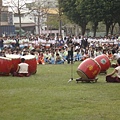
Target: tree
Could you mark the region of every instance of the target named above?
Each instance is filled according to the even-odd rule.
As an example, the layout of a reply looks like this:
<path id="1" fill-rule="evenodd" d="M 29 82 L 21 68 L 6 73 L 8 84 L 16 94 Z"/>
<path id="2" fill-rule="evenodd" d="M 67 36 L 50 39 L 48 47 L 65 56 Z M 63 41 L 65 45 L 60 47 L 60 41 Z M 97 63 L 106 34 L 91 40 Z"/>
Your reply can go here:
<path id="1" fill-rule="evenodd" d="M 69 19 L 80 26 L 81 28 L 81 32 L 82 30 L 81 34 L 84 35 L 85 34 L 86 26 L 88 22 L 87 16 L 86 16 L 84 12 L 85 6 L 84 2 L 80 1 L 78 2 L 75 0 L 71 0 L 67 1 L 69 0 L 63 0 L 65 1 L 61 1 L 61 3 L 60 3 L 62 7 L 62 10 L 66 16 L 68 16 Z"/>
<path id="2" fill-rule="evenodd" d="M 66 29 L 66 24 L 70 23 L 71 22 L 67 19 L 66 15 L 63 14 L 61 4 L 60 5 L 61 1 L 62 0 L 58 0 L 58 3 L 57 1 L 55 6 L 50 8 L 48 11 L 47 17 L 47 21 L 45 23 L 47 26 L 49 30 L 59 30 L 59 35 L 62 35 L 62 30 L 65 29 L 66 31 L 65 27 Z"/>
<path id="3" fill-rule="evenodd" d="M 119 21 L 118 20 L 119 30 L 119 35 L 120 33 L 120 15 L 117 16 L 117 17 Z"/>
<path id="4" fill-rule="evenodd" d="M 42 26 L 42 25 L 44 22 L 45 17 L 47 20 L 47 15 L 51 5 L 51 3 L 45 0 L 39 1 L 40 0 L 33 2 L 29 4 L 27 4 L 27 6 L 30 10 L 31 11 L 27 14 L 32 13 L 35 18 L 37 28 L 36 32 L 39 34 L 41 34 Z"/>
<path id="5" fill-rule="evenodd" d="M 119 16 L 120 10 L 120 6 L 119 8 L 120 4 L 120 1 L 118 0 L 111 0 L 107 1 L 109 0 L 104 0 L 103 5 L 104 6 L 103 11 L 104 11 L 103 14 L 103 20 L 106 26 L 106 36 L 107 36 L 110 30 L 110 26 L 112 29 L 111 30 L 111 34 L 113 34 L 113 30 L 116 23 L 120 21 L 118 19 L 117 21 L 117 16 Z"/>
<path id="6" fill-rule="evenodd" d="M 21 27 L 22 29 L 21 22 L 21 14 L 22 10 L 25 10 L 26 8 L 26 2 L 24 0 L 21 2 L 20 0 L 14 1 L 16 0 L 11 0 L 8 2 L 7 3 L 11 9 L 14 13 L 15 15 L 15 13 L 18 14 L 19 20 L 19 36 L 21 36 Z"/>
<path id="7" fill-rule="evenodd" d="M 113 3 L 113 8 L 112 6 L 113 12 L 113 22 L 114 22 L 112 26 L 111 27 L 111 34 L 113 34 L 113 30 L 115 26 L 116 23 L 118 23 L 120 27 L 120 13 L 119 15 L 120 11 L 120 1 L 119 0 L 115 0 Z M 119 30 L 119 32 L 120 32 L 120 31 Z"/>
<path id="8" fill-rule="evenodd" d="M 103 13 L 101 8 L 102 4 L 102 0 L 97 1 L 99 0 L 84 0 L 84 4 L 86 5 L 86 14 L 89 20 L 90 23 L 91 21 L 93 25 L 92 26 L 93 32 L 94 32 L 93 36 L 95 37 L 96 36 L 96 32 L 97 30 L 98 24 L 102 19 Z"/>
<path id="9" fill-rule="evenodd" d="M 82 35 L 84 35 L 86 30 L 86 25 L 89 23 L 87 22 L 91 22 L 93 23 L 93 27 L 92 27 L 94 32 L 94 36 L 96 36 L 96 32 L 98 24 L 102 19 L 102 10 L 100 6 L 101 6 L 102 2 L 102 0 L 99 1 L 95 0 L 72 0 L 68 2 L 66 1 L 65 3 L 65 0 L 62 4 L 64 13 L 73 21 L 80 26 L 81 26 L 82 31 Z"/>
<path id="10" fill-rule="evenodd" d="M 118 19 L 118 18 L 120 11 L 120 0 L 88 0 L 68 0 L 70 1 L 65 0 L 61 2 L 61 4 L 63 11 L 68 17 L 69 19 L 80 26 L 81 26 L 82 31 L 82 35 L 84 35 L 86 29 L 86 25 L 90 22 L 94 23 L 93 24 L 93 28 L 92 26 L 94 32 L 94 36 L 96 36 L 96 32 L 99 22 L 103 21 L 106 26 L 106 34 L 107 36 L 111 27 L 111 33 L 113 33 L 113 30 L 116 23 L 119 23 L 120 19 Z"/>

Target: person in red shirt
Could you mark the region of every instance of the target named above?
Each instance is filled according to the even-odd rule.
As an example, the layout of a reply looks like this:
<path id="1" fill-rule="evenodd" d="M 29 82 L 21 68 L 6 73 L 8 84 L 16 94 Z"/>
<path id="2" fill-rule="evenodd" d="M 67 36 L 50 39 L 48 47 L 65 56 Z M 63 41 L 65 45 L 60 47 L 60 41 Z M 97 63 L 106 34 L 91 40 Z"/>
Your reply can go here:
<path id="1" fill-rule="evenodd" d="M 38 57 L 38 64 L 43 64 L 44 65 L 45 64 L 44 57 L 43 53 L 41 52 Z"/>

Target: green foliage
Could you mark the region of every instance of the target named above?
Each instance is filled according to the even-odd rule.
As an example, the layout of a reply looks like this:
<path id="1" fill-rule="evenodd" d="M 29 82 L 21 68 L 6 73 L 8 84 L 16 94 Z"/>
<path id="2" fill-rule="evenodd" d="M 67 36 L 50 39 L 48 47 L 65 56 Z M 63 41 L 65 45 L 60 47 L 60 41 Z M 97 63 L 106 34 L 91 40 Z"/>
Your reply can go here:
<path id="1" fill-rule="evenodd" d="M 46 23 L 50 31 L 50 29 L 58 29 L 59 27 L 59 23 L 58 25 L 59 20 L 55 18 L 58 18 L 58 15 L 54 14 L 56 15 L 48 15 L 47 18 L 47 22 Z"/>
<path id="2" fill-rule="evenodd" d="M 99 78 L 97 83 L 82 83 L 80 82 L 78 83 L 74 80 L 69 83 L 68 82 L 72 75 L 74 79 L 79 77 L 76 72 L 77 67 L 81 63 L 77 62 L 73 64 L 73 66 L 69 64 L 69 65 L 65 63 L 64 65 L 38 65 L 37 72 L 36 74 L 29 77 L 11 77 L 13 76 L 0 77 L 0 99 L 1 97 L 0 104 L 0 119 L 3 120 L 118 120 L 120 116 L 120 100 L 119 93 L 120 85 L 117 83 L 106 83 L 105 80 L 105 75 L 98 75 L 98 79 Z M 111 72 L 114 68 L 110 68 L 107 72 Z"/>
<path id="3" fill-rule="evenodd" d="M 65 14 L 66 15 L 67 15 L 69 19 L 80 26 L 81 26 L 82 32 L 82 34 L 85 34 L 86 24 L 87 26 L 88 20 L 84 13 L 78 9 L 79 3 L 77 1 L 73 0 L 69 1 L 61 1 L 61 3 L 60 3 L 62 7 L 62 9 Z M 85 9 L 85 6 L 84 5 L 80 7 L 83 7 L 80 9 Z"/>
<path id="4" fill-rule="evenodd" d="M 47 22 L 46 23 L 49 28 L 49 30 L 52 29 L 56 30 L 54 29 L 58 30 L 59 28 L 59 24 L 60 20 L 59 22 L 60 19 L 62 20 L 62 26 L 66 25 L 67 24 L 71 23 L 69 19 L 68 20 L 67 16 L 63 15 L 65 14 L 61 15 L 61 18 L 59 16 L 59 14 L 51 14 L 50 16 L 50 13 L 47 17 Z"/>
<path id="5" fill-rule="evenodd" d="M 83 31 L 83 35 L 84 33 L 85 28 L 86 30 L 86 24 L 87 26 L 88 22 L 93 22 L 94 26 L 94 29 L 98 29 L 97 28 L 98 23 L 104 21 L 104 22 L 106 26 L 106 34 L 108 34 L 110 27 L 113 23 L 119 23 L 120 19 L 119 20 L 120 13 L 119 15 L 120 11 L 120 1 L 118 0 L 98 0 L 100 1 L 96 0 L 68 0 L 70 1 L 65 0 L 64 1 L 60 1 L 62 2 L 60 3 L 62 7 L 63 11 L 69 18 L 70 19 L 80 26 L 81 26 L 81 27 Z"/>

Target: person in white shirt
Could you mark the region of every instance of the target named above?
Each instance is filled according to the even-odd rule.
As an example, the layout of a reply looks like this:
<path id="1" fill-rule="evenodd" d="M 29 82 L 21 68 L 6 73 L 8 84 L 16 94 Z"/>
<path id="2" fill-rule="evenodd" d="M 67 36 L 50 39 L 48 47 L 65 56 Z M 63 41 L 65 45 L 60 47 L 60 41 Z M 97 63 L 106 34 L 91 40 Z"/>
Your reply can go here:
<path id="1" fill-rule="evenodd" d="M 109 82 L 116 82 L 120 83 L 120 58 L 118 58 L 117 61 L 118 66 L 115 68 L 114 69 L 112 72 L 112 73 L 106 75 L 106 81 Z M 116 74 L 116 75 L 115 76 L 115 74 Z"/>
<path id="2" fill-rule="evenodd" d="M 113 54 L 113 56 L 114 60 L 118 60 L 116 59 L 120 58 L 120 51 L 118 51 L 118 52 Z"/>
<path id="3" fill-rule="evenodd" d="M 29 65 L 30 64 L 25 63 L 25 59 L 23 58 L 21 58 L 21 63 L 18 64 L 18 68 L 17 68 L 16 72 L 13 73 L 13 76 L 23 77 L 26 76 L 24 77 L 29 77 L 30 75 L 29 71 L 28 73 Z"/>

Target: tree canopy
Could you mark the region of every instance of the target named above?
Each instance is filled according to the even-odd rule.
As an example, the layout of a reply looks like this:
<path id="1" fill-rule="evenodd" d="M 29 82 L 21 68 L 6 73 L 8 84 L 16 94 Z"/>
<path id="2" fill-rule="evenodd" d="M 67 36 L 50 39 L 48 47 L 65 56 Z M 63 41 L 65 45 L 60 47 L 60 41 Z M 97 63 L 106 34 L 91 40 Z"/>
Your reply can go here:
<path id="1" fill-rule="evenodd" d="M 80 26 L 82 31 L 81 34 L 83 35 L 85 34 L 86 26 L 89 22 L 92 22 L 93 24 L 94 35 L 95 37 L 97 27 L 99 22 L 103 22 L 106 26 L 106 34 L 107 36 L 111 28 L 112 28 L 111 30 L 113 30 L 115 24 L 118 23 L 120 26 L 120 6 L 120 0 L 68 0 L 70 1 L 66 0 L 63 1 L 61 0 L 61 2 L 59 2 L 62 9 L 62 12 L 72 21 Z M 113 31 L 111 31 L 112 34 Z"/>

